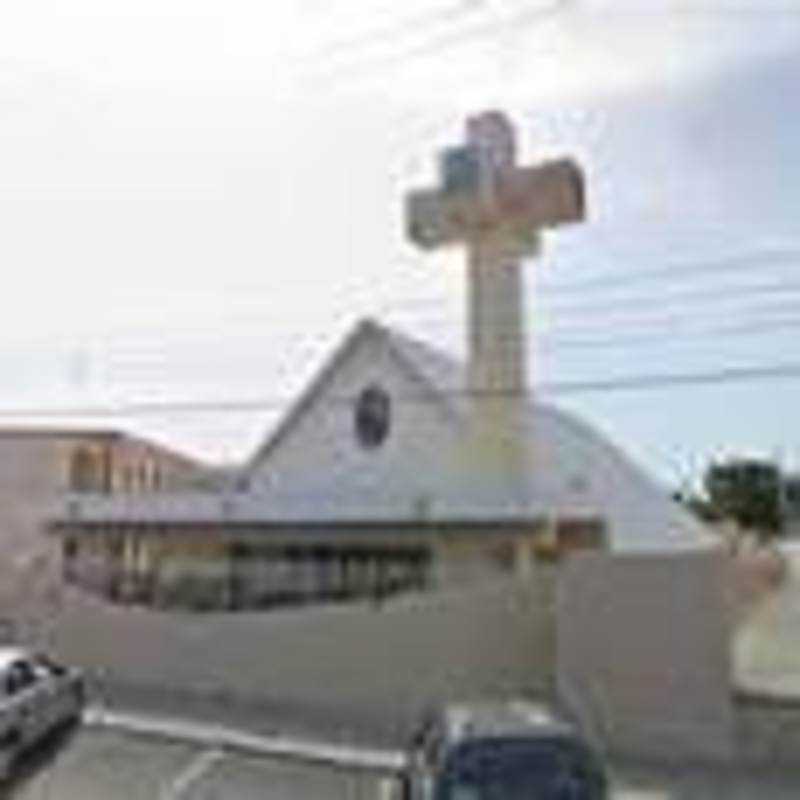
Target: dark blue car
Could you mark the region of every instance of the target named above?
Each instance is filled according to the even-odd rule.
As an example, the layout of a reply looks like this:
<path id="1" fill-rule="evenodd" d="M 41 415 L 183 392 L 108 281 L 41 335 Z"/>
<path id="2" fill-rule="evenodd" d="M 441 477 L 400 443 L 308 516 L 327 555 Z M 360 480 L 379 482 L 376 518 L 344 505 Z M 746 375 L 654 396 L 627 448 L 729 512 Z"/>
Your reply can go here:
<path id="1" fill-rule="evenodd" d="M 445 707 L 427 717 L 414 736 L 408 754 L 408 765 L 403 778 L 404 800 L 607 800 L 607 778 L 601 761 L 573 727 L 537 706 L 520 702 L 454 705 Z"/>

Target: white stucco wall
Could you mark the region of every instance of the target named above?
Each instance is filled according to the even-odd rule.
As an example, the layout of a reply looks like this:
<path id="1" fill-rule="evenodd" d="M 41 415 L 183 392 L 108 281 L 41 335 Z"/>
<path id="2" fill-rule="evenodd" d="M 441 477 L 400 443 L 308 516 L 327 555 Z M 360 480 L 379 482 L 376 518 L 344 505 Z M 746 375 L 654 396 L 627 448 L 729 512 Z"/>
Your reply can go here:
<path id="1" fill-rule="evenodd" d="M 315 518 L 320 508 L 331 504 L 349 506 L 355 502 L 357 508 L 384 508 L 412 516 L 419 504 L 429 497 L 435 502 L 450 493 L 453 472 L 452 457 L 463 426 L 444 401 L 431 395 L 431 388 L 409 371 L 380 337 L 365 336 L 350 351 L 326 384 L 254 472 L 254 483 L 280 498 L 275 500 L 281 505 L 287 499 L 307 504 L 310 517 Z M 366 449 L 357 442 L 354 425 L 355 397 L 370 384 L 380 385 L 391 397 L 391 426 L 385 442 L 375 449 Z"/>
<path id="2" fill-rule="evenodd" d="M 584 505 L 598 509 L 608 521 L 612 548 L 625 550 L 712 545 L 717 541 L 711 532 L 670 499 L 668 489 L 660 485 L 603 435 L 573 416 L 551 407 L 538 405 L 531 409 L 529 436 L 534 443 L 532 471 L 536 494 L 553 498 L 554 503 L 577 507 Z"/>

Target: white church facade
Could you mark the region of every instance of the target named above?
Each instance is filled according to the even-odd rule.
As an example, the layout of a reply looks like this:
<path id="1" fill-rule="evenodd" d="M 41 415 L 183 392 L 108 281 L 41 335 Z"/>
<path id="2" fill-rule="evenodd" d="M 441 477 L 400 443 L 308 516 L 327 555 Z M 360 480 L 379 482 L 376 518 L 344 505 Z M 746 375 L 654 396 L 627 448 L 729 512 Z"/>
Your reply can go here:
<path id="1" fill-rule="evenodd" d="M 66 513 L 52 523 L 69 556 L 68 574 L 78 583 L 103 586 L 109 596 L 171 606 L 189 596 L 208 606 L 247 607 L 339 597 L 381 596 L 398 591 L 474 580 L 493 571 L 527 574 L 537 558 L 555 559 L 576 548 L 665 551 L 707 544 L 705 529 L 607 439 L 572 415 L 538 402 L 528 388 L 521 296 L 523 259 L 538 254 L 540 229 L 584 220 L 583 172 L 569 159 L 526 168 L 516 166 L 513 130 L 503 116 L 492 111 L 467 121 L 467 145 L 444 151 L 441 188 L 411 193 L 408 200 L 408 237 L 422 249 L 462 243 L 468 251 L 468 358 L 464 364 L 431 346 L 367 319 L 358 324 L 224 491 L 125 499 L 95 495 L 70 498 Z"/>
<path id="2" fill-rule="evenodd" d="M 665 551 L 703 546 L 708 539 L 703 526 L 606 438 L 570 414 L 526 398 L 527 461 L 517 482 L 483 481 L 480 473 L 464 468 L 465 444 L 473 411 L 463 364 L 427 345 L 367 319 L 350 334 L 275 429 L 225 489 L 212 492 L 187 492 L 126 496 L 87 493 L 70 495 L 65 513 L 51 526 L 64 543 L 65 571 L 72 580 L 116 600 L 213 608 L 269 607 L 277 604 L 368 597 L 457 584 L 503 574 L 525 575 L 536 559 L 556 559 L 577 548 L 603 548 L 615 551 Z"/>

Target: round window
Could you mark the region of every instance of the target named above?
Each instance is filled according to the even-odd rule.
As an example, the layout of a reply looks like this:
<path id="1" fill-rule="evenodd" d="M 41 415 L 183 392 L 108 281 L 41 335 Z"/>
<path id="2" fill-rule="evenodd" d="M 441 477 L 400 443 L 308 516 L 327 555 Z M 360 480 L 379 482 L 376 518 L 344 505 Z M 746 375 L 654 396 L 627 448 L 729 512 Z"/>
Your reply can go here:
<path id="1" fill-rule="evenodd" d="M 357 400 L 355 411 L 355 431 L 358 442 L 364 447 L 370 449 L 380 446 L 387 437 L 390 426 L 390 399 L 387 393 L 379 387 L 373 385 L 363 390 Z"/>

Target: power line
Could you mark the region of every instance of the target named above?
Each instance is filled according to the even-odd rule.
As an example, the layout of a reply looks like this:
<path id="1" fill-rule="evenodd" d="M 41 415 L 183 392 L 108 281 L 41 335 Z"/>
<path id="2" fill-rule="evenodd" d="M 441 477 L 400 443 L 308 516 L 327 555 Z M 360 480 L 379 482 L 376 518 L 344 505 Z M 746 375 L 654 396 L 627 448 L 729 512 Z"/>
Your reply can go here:
<path id="1" fill-rule="evenodd" d="M 747 266 L 752 268 L 747 274 L 773 267 L 800 267 L 800 246 L 778 247 L 732 253 L 712 260 L 674 263 L 656 267 L 603 274 L 576 281 L 554 282 L 537 282 L 536 293 L 546 297 L 571 296 L 587 293 L 594 297 L 597 292 L 640 284 L 648 284 L 666 278 L 674 282 L 675 278 L 721 274 L 740 271 L 744 273 Z M 237 306 L 264 307 L 255 295 L 260 292 L 267 292 L 272 296 L 277 289 L 318 287 L 320 281 L 315 277 L 286 279 L 271 283 L 262 282 L 234 286 Z M 345 298 L 348 293 L 375 288 L 375 276 L 337 285 L 336 294 Z M 418 297 L 391 302 L 390 309 L 411 308 L 442 305 L 442 300 L 435 298 Z M 424 258 L 414 259 L 402 257 L 393 259 L 389 267 L 401 266 L 421 270 L 425 263 Z M 151 296 L 145 295 L 142 299 L 143 307 L 151 308 L 154 302 Z M 196 291 L 194 295 L 207 300 L 210 291 Z M 192 291 L 180 293 L 180 300 L 192 299 Z M 158 298 L 169 297 L 161 291 Z M 644 303 L 653 299 L 643 298 Z M 131 304 L 127 294 L 126 303 Z M 691 285 L 686 291 L 691 292 Z"/>
<path id="2" fill-rule="evenodd" d="M 385 66 L 404 59 L 411 59 L 451 48 L 511 28 L 518 30 L 562 13 L 577 5 L 577 0 L 554 0 L 548 5 L 530 5 L 503 19 L 486 19 L 486 14 L 472 27 L 454 24 L 475 15 L 485 3 L 477 1 L 445 6 L 401 21 L 394 25 L 380 26 L 368 32 L 338 41 L 323 47 L 321 52 L 305 60 L 306 65 L 312 67 L 316 64 L 325 71 L 324 77 L 329 79 L 338 71 L 355 72 Z M 723 8 L 714 8 L 702 4 L 684 5 L 678 7 L 646 10 L 631 7 L 588 10 L 587 14 L 606 19 L 667 16 L 704 17 L 723 19 L 758 16 L 762 18 L 800 14 L 800 9 L 787 5 L 766 7 L 746 4 Z M 403 49 L 369 59 L 352 59 L 341 67 L 331 69 L 330 61 L 341 55 L 350 55 L 353 49 L 362 50 L 381 44 L 394 44 L 440 23 L 450 24 L 423 40 Z"/>
<path id="3" fill-rule="evenodd" d="M 746 296 L 763 296 L 791 294 L 800 290 L 800 281 L 781 281 L 756 284 L 723 286 L 708 286 L 701 288 L 695 286 L 683 287 L 683 291 L 671 292 L 668 287 L 664 294 L 659 293 L 657 297 L 643 294 L 618 298 L 598 304 L 579 303 L 567 304 L 554 304 L 547 306 L 550 312 L 561 314 L 572 312 L 590 316 L 600 313 L 608 313 L 610 302 L 615 309 L 629 307 L 640 308 L 657 300 L 660 304 L 665 301 L 672 301 L 678 299 L 690 305 L 696 301 L 710 299 L 717 301 L 724 299 L 735 299 Z"/>
<path id="4" fill-rule="evenodd" d="M 747 305 L 732 309 L 723 309 L 726 315 L 723 323 L 697 325 L 698 320 L 703 323 L 717 322 L 705 311 L 700 318 L 681 316 L 682 309 L 667 309 L 669 314 L 632 319 L 640 325 L 626 328 L 618 323 L 629 323 L 630 318 L 611 315 L 605 324 L 556 326 L 536 332 L 536 340 L 547 349 L 580 351 L 629 348 L 649 343 L 695 345 L 700 337 L 742 337 L 786 330 L 793 330 L 800 327 L 800 304 L 795 302 L 781 304 Z M 150 364 L 154 359 L 154 354 L 149 349 L 134 342 L 128 349 L 111 347 L 106 356 L 108 364 Z M 400 327 L 410 324 L 417 328 L 424 327 L 451 330 L 461 329 L 461 323 L 450 319 L 417 317 L 411 322 L 400 317 Z M 316 336 L 303 335 L 297 338 L 299 345 L 306 346 L 312 343 L 332 343 L 332 333 Z M 159 339 L 155 356 L 157 363 L 168 367 L 172 359 L 164 357 L 164 343 Z M 192 341 L 184 339 L 181 343 L 184 347 L 190 346 Z M 505 326 L 501 318 L 494 321 L 499 327 Z M 209 341 L 199 342 L 199 346 L 208 348 Z M 225 354 L 226 363 L 231 361 L 231 354 Z M 203 358 L 209 359 L 209 352 L 205 349 Z M 754 313 L 766 318 L 752 319 Z M 733 321 L 728 320 L 735 314 Z"/>
<path id="5" fill-rule="evenodd" d="M 737 335 L 795 327 L 800 323 L 800 302 L 795 300 L 786 303 L 752 304 L 724 309 L 726 323 L 722 324 L 696 326 L 695 322 L 716 322 L 708 313 L 709 309 L 700 309 L 700 315 L 687 316 L 683 308 L 667 308 L 665 314 L 644 316 L 617 315 L 611 312 L 602 324 L 588 325 L 556 325 L 537 332 L 536 338 L 558 346 L 589 347 L 635 343 L 654 336 L 711 336 L 720 334 Z M 450 319 L 416 317 L 413 323 L 416 327 L 427 326 L 453 329 L 458 324 Z M 496 315 L 490 323 L 484 322 L 481 327 L 491 326 L 500 329 L 507 327 L 509 320 L 517 318 L 506 315 Z M 622 332 L 625 336 L 607 337 L 609 332 Z M 737 320 L 732 323 L 727 321 L 734 312 Z M 569 338 L 577 334 L 588 338 Z M 752 315 L 760 315 L 763 319 L 753 319 Z M 788 314 L 792 316 L 779 317 L 775 314 Z M 523 320 L 527 315 L 523 311 Z M 624 326 L 632 323 L 631 327 Z"/>
<path id="6" fill-rule="evenodd" d="M 536 284 L 536 294 L 548 298 L 589 295 L 594 299 L 599 291 L 626 289 L 630 286 L 654 283 L 668 278 L 673 286 L 676 277 L 680 279 L 688 277 L 744 272 L 748 267 L 762 270 L 766 267 L 785 266 L 796 267 L 800 262 L 800 247 L 784 247 L 730 254 L 716 259 L 700 262 L 679 263 L 645 269 L 605 274 L 581 280 L 558 283 L 541 282 Z M 699 294 L 715 297 L 720 296 L 711 286 L 699 291 L 690 284 L 679 291 L 653 297 L 640 295 L 635 298 L 623 297 L 622 302 L 633 304 L 661 303 L 666 296 L 689 296 Z M 413 298 L 391 303 L 386 310 L 420 308 L 441 305 L 443 301 L 433 298 Z M 760 284 L 755 287 L 753 293 L 778 293 L 782 285 L 793 290 L 800 287 L 800 283 L 790 281 L 782 283 Z M 720 292 L 732 297 L 736 290 L 732 287 L 723 287 Z"/>
<path id="7" fill-rule="evenodd" d="M 699 264 L 695 263 L 680 263 L 657 268 L 604 275 L 579 281 L 551 285 L 543 284 L 537 287 L 540 291 L 556 294 L 571 294 L 623 286 L 650 281 L 654 279 L 667 278 L 672 279 L 676 276 L 734 272 L 756 265 L 758 261 L 779 261 L 792 260 L 800 263 L 800 248 L 794 247 L 770 248 L 760 252 L 746 252 L 733 254 Z"/>
<path id="8" fill-rule="evenodd" d="M 555 382 L 539 384 L 535 392 L 559 395 L 663 388 L 681 386 L 705 385 L 773 379 L 792 379 L 800 377 L 800 363 L 727 367 L 705 371 L 643 374 L 595 380 Z M 116 406 L 95 406 L 64 408 L 34 408 L 0 409 L 0 418 L 74 418 L 144 416 L 149 415 L 243 413 L 272 410 L 282 411 L 298 399 L 273 397 L 247 400 L 182 401 L 153 403 L 133 403 Z M 474 399 L 529 396 L 527 392 L 508 391 L 443 390 L 435 393 L 442 396 Z M 421 392 L 416 395 L 400 395 L 395 402 L 427 403 L 431 395 Z M 356 399 L 355 395 L 327 397 L 326 403 L 351 405 Z"/>
<path id="9" fill-rule="evenodd" d="M 659 331 L 633 331 L 624 337 L 611 337 L 604 339 L 566 340 L 553 339 L 548 343 L 555 349 L 569 349 L 582 350 L 629 347 L 645 343 L 662 342 L 668 337 L 666 343 L 670 344 L 681 340 L 681 336 L 718 336 L 735 337 L 800 328 L 800 317 L 794 318 L 769 320 L 758 323 L 734 323 L 685 332 L 666 327 Z"/>
<path id="10" fill-rule="evenodd" d="M 791 379 L 800 377 L 800 363 L 773 364 L 772 365 L 723 368 L 711 371 L 677 373 L 647 374 L 618 378 L 604 379 L 593 381 L 577 381 L 557 383 L 541 387 L 546 391 L 561 394 L 623 390 L 649 389 L 670 386 L 683 386 L 717 384 L 773 379 Z"/>
<path id="11" fill-rule="evenodd" d="M 327 82 L 347 74 L 363 73 L 374 74 L 374 70 L 389 67 L 397 62 L 437 53 L 465 44 L 470 41 L 483 39 L 492 34 L 511 28 L 515 30 L 532 25 L 565 11 L 575 0 L 555 0 L 548 6 L 530 7 L 502 19 L 483 19 L 471 26 L 456 26 L 455 30 L 450 29 L 442 31 L 410 46 L 367 59 L 362 59 L 339 65 L 321 65 L 322 79 Z"/>
<path id="12" fill-rule="evenodd" d="M 457 21 L 476 12 L 481 10 L 482 3 L 478 2 L 471 3 L 465 1 L 434 9 L 429 12 L 401 20 L 394 24 L 381 26 L 346 39 L 341 39 L 326 45 L 313 57 L 313 61 L 326 60 L 343 52 L 349 52 L 353 49 L 368 47 L 384 41 L 395 42 L 398 38 L 410 33 L 416 33 L 432 25 Z"/>
<path id="13" fill-rule="evenodd" d="M 710 309 L 701 304 L 710 299 L 716 301 L 710 310 L 718 310 L 719 300 L 734 301 L 751 297 L 790 296 L 800 292 L 800 281 L 774 281 L 766 283 L 748 285 L 694 286 L 679 287 L 680 291 L 671 291 L 669 286 L 655 294 L 643 294 L 611 298 L 594 302 L 562 303 L 544 301 L 537 307 L 560 319 L 574 317 L 605 317 L 605 323 L 600 327 L 586 329 L 588 334 L 608 331 L 608 323 L 627 322 L 660 323 L 669 324 L 686 311 L 706 312 Z M 390 316 L 396 311 L 412 310 L 445 305 L 444 299 L 418 298 L 404 302 L 383 304 L 374 314 L 380 316 Z M 246 304 L 237 304 L 239 313 L 214 315 L 214 324 L 227 323 L 239 320 L 262 320 L 262 313 L 258 313 L 259 303 L 254 301 Z M 730 309 L 725 313 L 768 313 L 785 310 L 796 311 L 798 306 L 761 304 Z M 666 316 L 655 317 L 618 314 L 617 309 L 646 308 L 657 303 L 659 310 L 669 312 Z M 404 313 L 401 318 L 408 324 L 450 324 L 448 319 L 418 315 L 410 316 Z M 269 333 L 273 337 L 307 340 L 328 339 L 329 335 L 320 336 L 291 332 Z M 683 305 L 676 306 L 664 305 L 672 300 L 680 300 Z M 209 330 L 207 325 L 200 325 L 198 320 L 197 331 Z M 189 328 L 184 323 L 179 329 L 184 335 Z M 591 292 L 591 297 L 597 301 L 597 292 Z M 285 317 L 283 321 L 296 322 L 291 317 Z M 270 322 L 282 320 L 271 315 Z M 700 308 L 691 309 L 699 303 Z"/>

